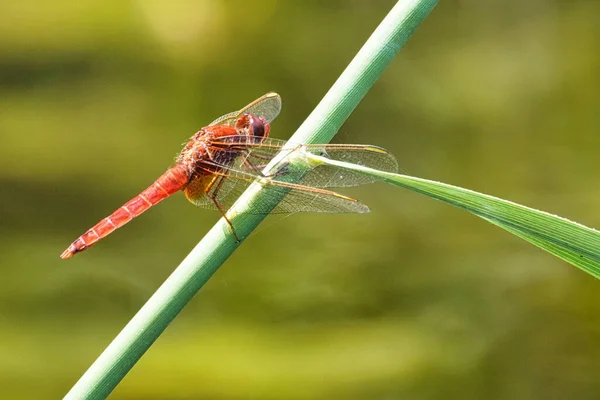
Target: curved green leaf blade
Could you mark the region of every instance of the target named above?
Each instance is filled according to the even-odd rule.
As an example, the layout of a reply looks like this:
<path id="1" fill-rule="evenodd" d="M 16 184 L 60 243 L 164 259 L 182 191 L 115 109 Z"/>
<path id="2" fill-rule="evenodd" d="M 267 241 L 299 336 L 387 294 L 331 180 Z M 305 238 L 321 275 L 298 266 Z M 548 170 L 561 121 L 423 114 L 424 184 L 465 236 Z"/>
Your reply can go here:
<path id="1" fill-rule="evenodd" d="M 470 212 L 520 237 L 596 277 L 600 279 L 600 232 L 596 230 L 558 216 L 485 194 L 439 182 L 405 175 L 384 172 L 352 164 L 332 160 L 322 157 L 306 154 L 311 163 L 324 164 L 363 173 L 377 178 L 382 181 L 417 192 L 452 205 Z"/>

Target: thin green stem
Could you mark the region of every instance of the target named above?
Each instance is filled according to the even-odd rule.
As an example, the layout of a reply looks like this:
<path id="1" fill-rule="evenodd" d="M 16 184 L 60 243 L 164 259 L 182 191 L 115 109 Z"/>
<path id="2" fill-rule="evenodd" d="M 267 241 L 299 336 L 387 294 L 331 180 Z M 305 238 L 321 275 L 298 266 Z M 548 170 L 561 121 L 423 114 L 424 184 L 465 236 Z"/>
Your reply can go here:
<path id="1" fill-rule="evenodd" d="M 190 300 L 238 246 L 226 222 L 222 218 L 207 234 L 133 318 L 72 388 L 65 398 L 70 399 L 97 399 L 107 397 L 117 385 Z M 327 143 L 331 139 L 414 31 L 437 4 L 438 0 L 404 0 L 397 3 L 362 48 L 320 103 L 300 127 L 290 140 L 296 143 Z M 245 239 L 265 217 L 244 213 L 244 209 L 252 206 L 255 201 L 264 201 L 256 184 L 228 213 L 234 221 L 238 235 Z"/>

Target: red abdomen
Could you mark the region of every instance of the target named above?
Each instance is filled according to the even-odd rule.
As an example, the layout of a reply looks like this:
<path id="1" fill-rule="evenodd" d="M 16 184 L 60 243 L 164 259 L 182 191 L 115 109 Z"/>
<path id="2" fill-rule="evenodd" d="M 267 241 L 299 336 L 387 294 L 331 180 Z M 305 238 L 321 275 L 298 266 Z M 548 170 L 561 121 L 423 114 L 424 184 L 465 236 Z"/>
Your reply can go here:
<path id="1" fill-rule="evenodd" d="M 62 259 L 70 258 L 76 253 L 84 250 L 122 226 L 154 205 L 185 187 L 189 179 L 189 174 L 186 168 L 182 165 L 178 164 L 168 170 L 156 180 L 153 184 L 110 215 L 102 220 L 72 243 L 61 255 Z"/>

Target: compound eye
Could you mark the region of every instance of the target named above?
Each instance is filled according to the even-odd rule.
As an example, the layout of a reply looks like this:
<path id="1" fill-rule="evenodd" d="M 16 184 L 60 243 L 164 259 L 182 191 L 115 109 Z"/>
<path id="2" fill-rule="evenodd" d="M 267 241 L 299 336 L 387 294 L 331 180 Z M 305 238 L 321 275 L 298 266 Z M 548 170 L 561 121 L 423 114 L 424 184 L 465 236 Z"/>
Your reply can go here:
<path id="1" fill-rule="evenodd" d="M 250 116 L 250 119 L 251 133 L 253 136 L 262 137 L 264 136 L 266 132 L 265 128 L 265 124 L 263 120 L 254 116 Z"/>

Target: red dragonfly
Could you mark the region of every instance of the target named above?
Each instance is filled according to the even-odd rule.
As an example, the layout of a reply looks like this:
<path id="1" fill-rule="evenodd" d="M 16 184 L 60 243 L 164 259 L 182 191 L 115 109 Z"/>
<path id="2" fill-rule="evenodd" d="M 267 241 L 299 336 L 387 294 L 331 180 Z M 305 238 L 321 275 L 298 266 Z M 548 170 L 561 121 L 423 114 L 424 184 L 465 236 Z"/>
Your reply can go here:
<path id="1" fill-rule="evenodd" d="M 177 192 L 182 190 L 190 202 L 200 207 L 217 209 L 227 221 L 238 241 L 240 240 L 231 222 L 226 215 L 227 210 L 247 187 L 258 178 L 263 178 L 262 183 L 266 197 L 286 195 L 273 210 L 266 204 L 256 204 L 249 212 L 257 214 L 292 213 L 303 211 L 335 213 L 369 213 L 369 208 L 358 200 L 324 189 L 330 187 L 347 187 L 371 182 L 375 179 L 359 174 L 325 165 L 307 171 L 284 167 L 270 177 L 262 174 L 261 169 L 281 151 L 293 152 L 301 148 L 305 151 L 337 160 L 349 162 L 396 173 L 397 163 L 394 157 L 384 149 L 366 145 L 324 144 L 291 146 L 283 140 L 269 138 L 270 124 L 281 111 L 281 97 L 271 91 L 240 110 L 222 116 L 193 135 L 177 157 L 175 163 L 150 186 L 86 232 L 71 244 L 60 256 L 64 259 L 69 258 L 91 246 L 159 202 Z M 288 184 L 287 180 L 299 182 Z"/>

